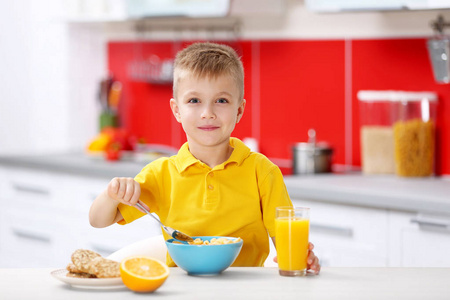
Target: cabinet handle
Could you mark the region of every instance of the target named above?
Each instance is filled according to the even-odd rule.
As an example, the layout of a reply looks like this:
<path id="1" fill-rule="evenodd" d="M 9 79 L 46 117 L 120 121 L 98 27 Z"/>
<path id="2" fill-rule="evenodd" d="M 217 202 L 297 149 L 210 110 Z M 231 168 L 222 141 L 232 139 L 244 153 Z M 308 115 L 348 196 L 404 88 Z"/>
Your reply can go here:
<path id="1" fill-rule="evenodd" d="M 348 237 L 352 237 L 353 235 L 353 230 L 352 228 L 344 227 L 334 226 L 319 224 L 310 224 L 310 230 L 315 232 L 319 232 L 328 233 L 334 235 L 344 236 Z"/>
<path id="2" fill-rule="evenodd" d="M 28 186 L 21 184 L 13 184 L 13 188 L 17 191 L 19 192 L 23 192 L 35 194 L 45 195 L 49 195 L 50 193 L 48 189 L 40 188 L 38 187 Z"/>
<path id="3" fill-rule="evenodd" d="M 422 219 L 420 217 L 411 219 L 411 223 L 415 223 L 418 224 L 420 229 L 426 230 L 430 230 L 449 231 L 450 233 L 450 220 L 446 222 L 444 221 L 440 221 L 433 219 Z"/>
<path id="4" fill-rule="evenodd" d="M 12 228 L 13 233 L 18 237 L 32 240 L 37 241 L 44 243 L 50 244 L 51 243 L 51 239 L 50 237 L 34 233 L 34 232 L 27 231 L 15 228 Z"/>

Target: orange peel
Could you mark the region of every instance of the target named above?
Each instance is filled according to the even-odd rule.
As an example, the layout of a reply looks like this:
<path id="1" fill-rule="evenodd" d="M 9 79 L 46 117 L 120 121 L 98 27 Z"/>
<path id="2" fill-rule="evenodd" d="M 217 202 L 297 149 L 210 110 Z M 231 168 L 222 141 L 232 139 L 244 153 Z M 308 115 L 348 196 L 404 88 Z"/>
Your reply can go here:
<path id="1" fill-rule="evenodd" d="M 148 256 L 132 256 L 122 260 L 120 264 L 120 271 L 122 280 L 126 287 L 135 292 L 152 292 L 158 289 L 163 284 L 170 274 L 170 271 L 167 265 L 159 260 Z"/>

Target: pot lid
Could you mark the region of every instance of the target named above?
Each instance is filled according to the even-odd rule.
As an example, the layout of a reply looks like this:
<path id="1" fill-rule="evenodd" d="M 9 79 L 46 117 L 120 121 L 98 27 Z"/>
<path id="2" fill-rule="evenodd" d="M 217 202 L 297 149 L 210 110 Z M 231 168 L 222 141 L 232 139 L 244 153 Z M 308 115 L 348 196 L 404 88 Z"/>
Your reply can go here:
<path id="1" fill-rule="evenodd" d="M 437 101 L 438 98 L 436 93 L 432 92 L 416 92 L 396 91 L 390 90 L 386 91 L 364 90 L 360 90 L 357 94 L 358 100 L 365 102 L 388 101 L 394 101 L 392 102 L 401 101 L 418 101 L 427 100 L 432 102 Z"/>
<path id="2" fill-rule="evenodd" d="M 294 148 L 297 150 L 307 150 L 311 151 L 312 150 L 319 151 L 323 151 L 332 150 L 332 148 L 329 144 L 325 142 L 314 143 L 304 142 L 300 142 L 302 143 L 298 143 L 294 144 Z"/>
<path id="3" fill-rule="evenodd" d="M 308 142 L 304 142 L 296 143 L 293 147 L 297 150 L 304 150 L 313 151 L 311 150 L 320 151 L 332 151 L 332 149 L 330 145 L 326 142 L 320 142 L 316 143 L 316 131 L 313 129 L 309 129 L 308 132 Z"/>

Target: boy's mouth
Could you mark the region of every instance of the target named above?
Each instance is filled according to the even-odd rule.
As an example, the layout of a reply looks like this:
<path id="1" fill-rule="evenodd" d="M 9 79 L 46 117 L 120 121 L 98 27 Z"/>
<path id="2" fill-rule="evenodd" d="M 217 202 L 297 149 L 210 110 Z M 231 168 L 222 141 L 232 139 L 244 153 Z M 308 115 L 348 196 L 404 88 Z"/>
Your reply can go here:
<path id="1" fill-rule="evenodd" d="M 206 125 L 204 126 L 199 126 L 198 128 L 201 130 L 207 131 L 211 131 L 219 128 L 218 126 Z"/>

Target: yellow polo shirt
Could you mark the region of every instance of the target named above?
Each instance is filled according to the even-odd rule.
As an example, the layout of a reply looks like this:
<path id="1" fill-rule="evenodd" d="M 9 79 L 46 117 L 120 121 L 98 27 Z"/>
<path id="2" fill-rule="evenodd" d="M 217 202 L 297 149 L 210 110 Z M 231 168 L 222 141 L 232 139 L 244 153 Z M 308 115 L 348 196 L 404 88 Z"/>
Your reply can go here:
<path id="1" fill-rule="evenodd" d="M 292 205 L 291 201 L 287 192 L 280 169 L 262 154 L 252 152 L 243 142 L 236 138 L 230 138 L 230 144 L 234 149 L 229 159 L 223 163 L 212 168 L 195 158 L 190 152 L 187 143 L 182 146 L 177 155 L 156 160 L 147 165 L 134 179 L 141 185 L 141 200 L 149 206 L 151 211 L 157 214 L 165 225 L 174 228 L 192 236 L 225 236 L 240 237 L 244 240 L 243 248 L 232 266 L 262 266 L 269 253 L 269 240 L 268 235 L 275 236 L 274 220 L 275 216 L 275 207 Z M 119 209 L 124 219 L 119 224 L 129 223 L 145 215 L 135 208 L 120 203 Z M 170 266 L 176 266 L 168 254 L 166 263 Z M 163 232 L 166 239 L 170 237 Z"/>

